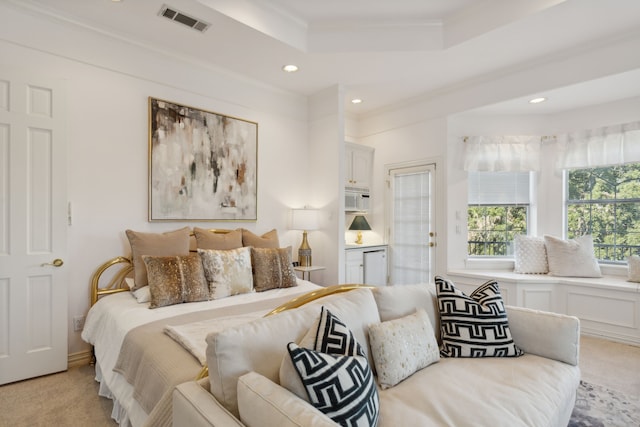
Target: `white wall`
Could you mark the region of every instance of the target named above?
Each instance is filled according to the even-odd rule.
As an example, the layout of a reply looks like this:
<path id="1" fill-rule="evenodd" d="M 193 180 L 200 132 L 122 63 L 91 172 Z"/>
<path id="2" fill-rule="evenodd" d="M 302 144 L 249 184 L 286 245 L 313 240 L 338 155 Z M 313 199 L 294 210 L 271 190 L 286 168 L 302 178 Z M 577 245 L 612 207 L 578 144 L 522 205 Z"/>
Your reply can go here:
<path id="1" fill-rule="evenodd" d="M 130 253 L 124 229 L 158 232 L 188 226 L 227 228 L 244 227 L 259 233 L 275 228 L 279 231 L 282 246 L 299 246 L 298 233 L 288 229 L 288 208 L 301 206 L 308 201 L 309 155 L 306 98 L 273 89 L 216 70 L 206 69 L 104 37 L 80 28 L 72 30 L 54 21 L 21 13 L 0 4 L 0 75 L 3 66 L 41 73 L 67 80 L 68 192 L 73 209 L 73 223 L 68 230 L 68 253 L 64 266 L 68 268 L 69 324 L 72 317 L 87 312 L 89 300 L 89 280 L 96 267 L 112 257 Z M 258 222 L 195 223 L 191 222 L 149 223 L 147 219 L 148 96 L 156 97 L 258 122 Z M 89 347 L 69 325 L 69 353 L 84 351 Z"/>

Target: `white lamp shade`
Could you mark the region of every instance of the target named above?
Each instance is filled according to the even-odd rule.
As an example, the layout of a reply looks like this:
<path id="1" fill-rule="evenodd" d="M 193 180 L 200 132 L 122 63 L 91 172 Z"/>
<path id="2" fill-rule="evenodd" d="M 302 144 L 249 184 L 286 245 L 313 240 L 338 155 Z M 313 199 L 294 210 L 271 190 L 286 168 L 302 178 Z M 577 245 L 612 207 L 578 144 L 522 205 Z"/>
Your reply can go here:
<path id="1" fill-rule="evenodd" d="M 314 209 L 292 209 L 291 224 L 291 229 L 298 230 L 309 231 L 318 229 L 318 210 Z"/>

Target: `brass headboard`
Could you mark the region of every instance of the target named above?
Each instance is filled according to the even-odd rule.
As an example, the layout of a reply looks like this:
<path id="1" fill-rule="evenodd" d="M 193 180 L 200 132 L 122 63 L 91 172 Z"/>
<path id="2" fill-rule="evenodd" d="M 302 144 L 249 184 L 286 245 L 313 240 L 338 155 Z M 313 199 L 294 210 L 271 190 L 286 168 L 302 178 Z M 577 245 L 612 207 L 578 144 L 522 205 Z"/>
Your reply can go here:
<path id="1" fill-rule="evenodd" d="M 90 288 L 90 306 L 94 305 L 100 297 L 120 292 L 129 291 L 129 287 L 125 281 L 125 278 L 131 275 L 133 271 L 132 259 L 128 257 L 119 256 L 101 264 L 91 277 Z M 104 286 L 100 286 L 103 281 L 102 276 L 107 270 L 114 271 L 110 268 L 118 265 L 120 269 L 114 273 Z M 209 231 L 215 234 L 226 234 L 234 230 L 224 229 L 210 229 Z M 195 251 L 196 244 L 190 245 L 191 251 Z M 193 239 L 194 235 L 193 231 L 189 234 Z"/>

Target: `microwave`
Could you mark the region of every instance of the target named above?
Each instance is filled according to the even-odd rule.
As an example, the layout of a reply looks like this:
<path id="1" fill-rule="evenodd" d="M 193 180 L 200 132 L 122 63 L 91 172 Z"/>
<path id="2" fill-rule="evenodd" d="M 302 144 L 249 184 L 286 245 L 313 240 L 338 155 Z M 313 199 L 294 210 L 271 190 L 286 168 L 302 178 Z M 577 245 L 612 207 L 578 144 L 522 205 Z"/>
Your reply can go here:
<path id="1" fill-rule="evenodd" d="M 350 212 L 365 212 L 369 209 L 370 205 L 370 197 L 368 189 L 358 188 L 346 188 L 345 193 L 345 211 Z"/>

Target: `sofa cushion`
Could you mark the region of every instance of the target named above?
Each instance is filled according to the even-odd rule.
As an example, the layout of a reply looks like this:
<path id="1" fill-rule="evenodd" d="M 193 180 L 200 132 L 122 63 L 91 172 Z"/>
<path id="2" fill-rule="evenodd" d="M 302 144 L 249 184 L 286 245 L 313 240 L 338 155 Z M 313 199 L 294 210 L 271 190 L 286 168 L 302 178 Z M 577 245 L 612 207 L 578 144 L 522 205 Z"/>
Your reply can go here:
<path id="1" fill-rule="evenodd" d="M 540 237 L 521 235 L 516 235 L 514 239 L 514 257 L 515 263 L 513 272 L 527 274 L 547 274 L 549 270 L 548 266 L 547 255 L 544 238 Z"/>
<path id="2" fill-rule="evenodd" d="M 381 408 L 379 427 L 416 426 L 554 427 L 567 426 L 575 400 L 575 394 L 580 380 L 580 369 L 575 366 L 529 354 L 516 358 L 444 358 L 435 364 L 419 371 L 394 387 L 379 391 Z"/>
<path id="3" fill-rule="evenodd" d="M 435 286 L 432 282 L 427 284 L 400 285 L 376 287 L 372 289 L 373 294 L 377 304 L 381 322 L 384 321 L 395 319 L 409 315 L 415 312 L 418 308 L 424 309 L 428 316 L 431 324 L 434 329 L 437 340 L 440 341 L 440 327 L 439 314 Z"/>
<path id="4" fill-rule="evenodd" d="M 243 424 L 249 427 L 275 426 L 280 427 L 337 427 L 336 423 L 306 401 L 300 399 L 289 391 L 261 375 L 254 372 L 251 372 L 240 377 L 238 381 L 238 403 L 240 418 Z"/>
<path id="5" fill-rule="evenodd" d="M 237 382 L 239 377 L 249 372 L 254 371 L 277 383 L 282 359 L 287 351 L 287 343 L 298 342 L 302 339 L 318 316 L 322 305 L 328 308 L 349 327 L 357 341 L 361 343 L 365 353 L 369 353 L 366 335 L 369 325 L 380 321 L 375 301 L 369 289 L 358 289 L 351 291 L 329 296 L 313 302 L 300 308 L 286 311 L 241 325 L 234 326 L 208 335 L 206 353 L 212 394 L 232 413 L 238 417 L 237 400 Z"/>
<path id="6" fill-rule="evenodd" d="M 628 271 L 627 280 L 630 282 L 640 282 L 640 256 L 636 255 L 631 255 L 628 259 Z"/>
<path id="7" fill-rule="evenodd" d="M 384 389 L 394 386 L 417 371 L 426 367 L 439 360 L 439 349 L 433 330 L 426 312 L 422 309 L 418 309 L 415 314 L 369 326 L 369 335 L 371 351 L 377 375 L 379 385 Z"/>
<path id="8" fill-rule="evenodd" d="M 456 288 L 454 284 L 436 275 L 435 281 L 440 314 L 442 341 L 441 353 L 442 357 L 508 357 L 519 356 L 524 353 L 515 345 L 510 332 L 506 310 L 500 292 L 498 284 L 495 280 L 491 280 L 481 285 L 468 296 Z"/>
<path id="9" fill-rule="evenodd" d="M 567 240 L 560 239 L 552 236 L 545 235 L 544 238 L 547 251 L 549 267 L 549 273 L 554 276 L 585 277 L 602 277 L 599 265 L 594 253 L 593 239 L 591 235 L 586 235 Z"/>
<path id="10" fill-rule="evenodd" d="M 294 365 L 297 370 L 308 393 L 311 404 L 337 423 L 343 426 L 376 426 L 379 414 L 379 398 L 373 374 L 366 358 L 362 356 L 352 356 L 329 354 L 300 347 L 294 343 L 289 343 L 288 350 Z"/>

